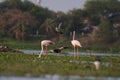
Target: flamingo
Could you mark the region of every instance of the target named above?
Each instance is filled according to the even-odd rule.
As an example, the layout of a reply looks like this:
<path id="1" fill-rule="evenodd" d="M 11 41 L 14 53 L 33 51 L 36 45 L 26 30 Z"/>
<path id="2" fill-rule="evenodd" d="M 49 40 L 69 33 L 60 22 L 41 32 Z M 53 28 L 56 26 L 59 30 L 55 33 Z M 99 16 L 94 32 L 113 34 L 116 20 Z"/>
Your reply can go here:
<path id="1" fill-rule="evenodd" d="M 58 27 L 55 28 L 56 32 L 60 34 L 63 34 L 60 29 L 60 28 L 62 24 L 61 22 L 58 26 Z"/>
<path id="2" fill-rule="evenodd" d="M 46 56 L 48 56 L 48 46 L 54 44 L 54 42 L 50 40 L 45 40 L 41 41 L 41 51 L 39 55 L 39 57 L 40 59 L 43 52 L 43 48 L 45 45 L 46 51 Z"/>
<path id="3" fill-rule="evenodd" d="M 41 3 L 41 0 L 37 0 L 36 3 L 38 5 L 42 4 Z"/>
<path id="4" fill-rule="evenodd" d="M 82 47 L 80 42 L 79 41 L 74 39 L 75 37 L 75 30 L 73 33 L 73 40 L 71 42 L 72 46 L 73 44 L 74 50 L 74 57 L 78 56 L 77 55 L 78 49 L 78 47 Z"/>

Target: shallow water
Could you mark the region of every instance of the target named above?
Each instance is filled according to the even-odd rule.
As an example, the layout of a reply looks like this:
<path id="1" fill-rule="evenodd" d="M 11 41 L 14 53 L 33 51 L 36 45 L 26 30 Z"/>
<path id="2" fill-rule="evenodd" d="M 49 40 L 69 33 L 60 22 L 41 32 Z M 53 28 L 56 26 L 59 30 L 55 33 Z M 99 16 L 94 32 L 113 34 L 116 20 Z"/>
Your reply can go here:
<path id="1" fill-rule="evenodd" d="M 90 55 L 99 56 L 120 56 L 120 54 L 115 54 L 103 53 L 91 53 L 92 54 Z M 20 50 L 22 51 L 26 54 L 39 54 L 40 50 Z M 79 52 L 78 54 L 86 56 L 89 56 L 90 54 L 90 53 L 86 52 Z M 68 55 L 73 55 L 73 52 L 65 52 L 63 55 L 65 54 Z M 49 53 L 49 55 L 55 55 L 55 53 Z"/>
<path id="2" fill-rule="evenodd" d="M 120 54 L 115 54 L 101 53 L 92 53 L 92 55 L 97 56 L 120 56 Z M 34 54 L 38 55 L 40 51 L 41 50 L 21 50 L 26 54 Z M 73 52 L 68 52 L 63 54 L 53 53 L 49 53 L 49 55 L 63 56 L 66 54 L 67 55 L 73 55 Z M 90 56 L 90 53 L 86 52 L 80 52 L 78 53 L 82 56 Z M 107 67 L 111 65 L 111 63 L 109 62 L 102 62 L 101 65 L 103 65 Z M 81 61 L 82 64 L 89 64 L 87 63 L 93 64 L 95 62 L 87 61 Z M 80 61 L 71 61 L 73 60 L 69 61 L 70 62 L 80 63 L 78 62 Z M 116 64 L 119 66 L 120 66 L 120 64 Z M 53 62 L 51 61 L 49 60 L 49 62 Z M 45 55 L 45 51 L 44 54 L 42 55 Z M 43 62 L 44 62 L 44 61 L 43 60 Z"/>
<path id="3" fill-rule="evenodd" d="M 79 76 L 67 76 L 53 75 L 44 75 L 46 76 L 34 77 L 28 77 L 30 76 L 26 77 L 22 77 L 10 76 L 0 76 L 0 80 L 120 80 L 120 77 L 99 77 L 87 76 L 83 77 Z"/>

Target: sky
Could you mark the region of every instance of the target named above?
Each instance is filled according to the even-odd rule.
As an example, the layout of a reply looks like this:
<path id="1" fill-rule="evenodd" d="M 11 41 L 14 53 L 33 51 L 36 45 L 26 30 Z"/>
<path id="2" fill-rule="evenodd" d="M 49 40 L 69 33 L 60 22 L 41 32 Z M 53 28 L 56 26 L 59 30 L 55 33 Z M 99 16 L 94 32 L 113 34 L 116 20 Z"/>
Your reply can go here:
<path id="1" fill-rule="evenodd" d="M 41 5 L 43 7 L 47 7 L 47 8 L 56 12 L 59 11 L 65 12 L 65 13 L 69 11 L 70 10 L 75 9 L 73 8 L 78 9 L 82 9 L 86 0 L 42 0 Z M 35 3 L 36 0 L 29 0 Z"/>

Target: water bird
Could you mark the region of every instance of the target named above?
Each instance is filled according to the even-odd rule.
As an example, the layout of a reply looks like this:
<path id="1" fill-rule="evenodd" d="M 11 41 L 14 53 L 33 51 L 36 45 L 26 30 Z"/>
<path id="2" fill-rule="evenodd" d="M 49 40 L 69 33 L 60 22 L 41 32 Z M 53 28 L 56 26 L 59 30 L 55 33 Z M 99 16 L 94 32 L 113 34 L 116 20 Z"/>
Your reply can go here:
<path id="1" fill-rule="evenodd" d="M 37 0 L 36 3 L 36 5 L 41 5 L 41 1 L 43 0 Z"/>
<path id="2" fill-rule="evenodd" d="M 56 43 L 52 42 L 54 41 L 48 40 L 45 40 L 41 41 L 41 52 L 39 53 L 39 57 L 40 59 L 43 52 L 43 48 L 45 45 L 46 51 L 46 56 L 48 56 L 48 46 Z"/>
<path id="3" fill-rule="evenodd" d="M 73 31 L 73 39 L 71 42 L 72 46 L 73 44 L 74 50 L 74 57 L 77 57 L 78 49 L 78 47 L 82 47 L 81 43 L 77 40 L 74 39 L 75 37 L 75 31 Z"/>
<path id="4" fill-rule="evenodd" d="M 63 50 L 68 48 L 70 47 L 59 47 L 61 48 L 57 48 L 49 51 L 52 53 L 61 53 L 62 51 Z"/>
<path id="5" fill-rule="evenodd" d="M 95 69 L 98 70 L 99 70 L 100 66 L 100 64 L 101 60 L 99 56 L 95 56 L 95 60 L 93 64 L 95 65 Z"/>
<path id="6" fill-rule="evenodd" d="M 58 26 L 58 27 L 55 28 L 56 32 L 59 34 L 63 34 L 63 33 L 60 28 L 61 28 L 62 23 L 61 22 Z"/>

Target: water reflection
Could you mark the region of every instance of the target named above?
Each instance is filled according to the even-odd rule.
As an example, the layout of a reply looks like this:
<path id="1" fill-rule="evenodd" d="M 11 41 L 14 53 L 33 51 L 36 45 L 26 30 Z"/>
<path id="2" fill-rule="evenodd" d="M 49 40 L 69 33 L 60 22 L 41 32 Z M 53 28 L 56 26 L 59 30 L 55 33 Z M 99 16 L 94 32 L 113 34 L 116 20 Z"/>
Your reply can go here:
<path id="1" fill-rule="evenodd" d="M 120 77 L 97 77 L 87 76 L 83 77 L 77 76 L 67 76 L 53 75 L 44 75 L 46 76 L 34 77 L 21 77 L 7 76 L 2 76 L 1 75 L 0 80 L 120 80 Z"/>

